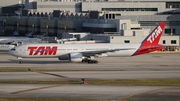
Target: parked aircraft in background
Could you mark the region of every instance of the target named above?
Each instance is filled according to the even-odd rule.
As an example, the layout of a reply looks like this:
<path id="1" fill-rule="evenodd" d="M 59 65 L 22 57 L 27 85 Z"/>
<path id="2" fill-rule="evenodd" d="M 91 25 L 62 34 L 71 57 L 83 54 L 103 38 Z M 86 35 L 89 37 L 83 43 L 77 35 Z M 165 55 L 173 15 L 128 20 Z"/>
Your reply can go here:
<path id="1" fill-rule="evenodd" d="M 21 37 L 23 36 L 18 36 L 19 34 L 16 30 L 13 35 L 15 36 L 0 36 L 0 44 L 14 44 L 26 42 L 40 42 L 43 40 L 39 38 L 34 38 L 33 36 L 33 32 L 28 32 L 30 33 L 25 34 L 25 36 Z"/>
<path id="2" fill-rule="evenodd" d="M 8 44 L 12 43 L 25 42 L 41 42 L 41 39 L 37 38 L 21 37 L 0 37 L 0 44 Z"/>
<path id="3" fill-rule="evenodd" d="M 164 46 L 159 44 L 158 44 L 160 39 L 162 35 L 162 33 L 166 24 L 165 22 L 161 22 L 142 42 L 142 43 L 133 43 L 114 44 L 109 43 L 99 44 L 30 44 L 19 46 L 14 48 L 9 51 L 9 54 L 14 56 L 18 58 L 19 59 L 19 63 L 22 63 L 22 58 L 44 58 L 51 57 L 57 58 L 60 60 L 68 60 L 74 62 L 84 62 L 93 63 L 97 63 L 99 62 L 93 58 L 96 57 L 115 57 L 130 56 L 134 56 L 152 52 L 155 51 L 164 49 Z"/>
<path id="4" fill-rule="evenodd" d="M 0 51 L 3 51 L 7 52 L 11 49 L 17 46 L 15 45 L 10 45 L 4 44 L 0 44 Z"/>

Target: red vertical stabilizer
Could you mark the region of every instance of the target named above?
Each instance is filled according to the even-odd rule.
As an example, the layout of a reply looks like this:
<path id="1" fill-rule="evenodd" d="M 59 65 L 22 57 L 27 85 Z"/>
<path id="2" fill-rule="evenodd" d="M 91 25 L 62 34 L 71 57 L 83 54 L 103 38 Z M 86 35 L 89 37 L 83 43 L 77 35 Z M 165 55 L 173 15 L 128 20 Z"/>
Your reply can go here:
<path id="1" fill-rule="evenodd" d="M 155 51 L 164 49 L 164 46 L 159 44 L 158 44 L 163 32 L 164 28 L 166 24 L 166 22 L 161 22 L 148 36 L 144 39 L 140 47 L 133 55 L 133 56 L 147 53 Z"/>

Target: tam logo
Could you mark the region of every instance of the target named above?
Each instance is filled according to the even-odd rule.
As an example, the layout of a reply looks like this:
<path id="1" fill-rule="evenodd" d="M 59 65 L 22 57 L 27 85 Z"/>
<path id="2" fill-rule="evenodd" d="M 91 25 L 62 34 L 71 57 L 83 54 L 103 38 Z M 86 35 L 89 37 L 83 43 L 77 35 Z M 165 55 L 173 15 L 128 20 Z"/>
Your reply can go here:
<path id="1" fill-rule="evenodd" d="M 41 55 L 56 55 L 57 51 L 57 46 L 51 46 L 53 47 L 49 46 L 38 46 L 40 47 L 36 46 L 32 46 L 28 47 L 28 50 L 30 50 L 29 55 L 38 55 L 39 52 L 40 54 Z"/>
<path id="2" fill-rule="evenodd" d="M 154 38 L 157 38 L 162 31 L 162 29 L 159 25 L 158 28 L 156 28 L 152 34 L 151 34 L 147 40 L 148 41 L 151 43 L 156 39 Z"/>

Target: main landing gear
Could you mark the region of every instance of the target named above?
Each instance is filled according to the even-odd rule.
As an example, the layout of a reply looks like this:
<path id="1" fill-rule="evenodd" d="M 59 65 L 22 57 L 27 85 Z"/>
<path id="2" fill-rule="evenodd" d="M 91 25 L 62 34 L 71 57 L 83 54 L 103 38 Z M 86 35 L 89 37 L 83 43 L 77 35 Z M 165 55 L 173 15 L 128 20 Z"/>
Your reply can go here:
<path id="1" fill-rule="evenodd" d="M 97 60 L 93 60 L 89 59 L 85 58 L 87 59 L 83 59 L 82 62 L 87 62 L 89 64 L 97 64 L 99 62 Z"/>
<path id="2" fill-rule="evenodd" d="M 17 57 L 19 61 L 19 64 L 22 64 L 23 62 L 21 57 Z"/>
<path id="3" fill-rule="evenodd" d="M 24 62 L 20 60 L 19 63 L 20 64 L 22 64 Z"/>

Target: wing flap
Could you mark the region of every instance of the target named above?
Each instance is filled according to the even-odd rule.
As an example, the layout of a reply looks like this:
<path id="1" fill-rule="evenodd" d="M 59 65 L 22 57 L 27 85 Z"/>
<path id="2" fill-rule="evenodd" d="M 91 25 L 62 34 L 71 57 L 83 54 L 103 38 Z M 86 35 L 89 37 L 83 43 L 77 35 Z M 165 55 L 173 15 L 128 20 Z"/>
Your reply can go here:
<path id="1" fill-rule="evenodd" d="M 94 55 L 101 54 L 111 52 L 121 51 L 126 50 L 132 50 L 136 48 L 122 48 L 120 49 L 114 49 L 106 50 L 102 50 L 88 51 L 82 52 L 83 56 L 96 56 Z"/>

